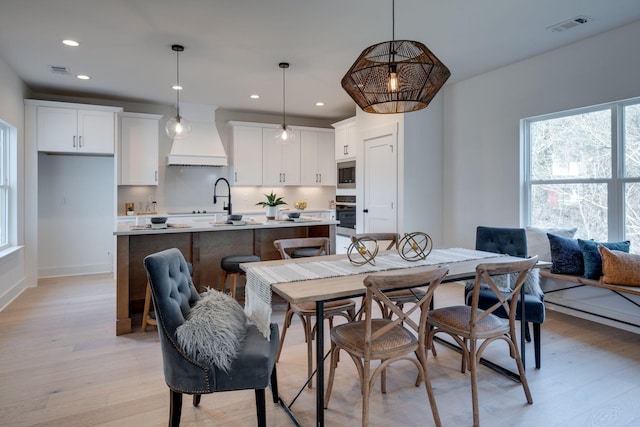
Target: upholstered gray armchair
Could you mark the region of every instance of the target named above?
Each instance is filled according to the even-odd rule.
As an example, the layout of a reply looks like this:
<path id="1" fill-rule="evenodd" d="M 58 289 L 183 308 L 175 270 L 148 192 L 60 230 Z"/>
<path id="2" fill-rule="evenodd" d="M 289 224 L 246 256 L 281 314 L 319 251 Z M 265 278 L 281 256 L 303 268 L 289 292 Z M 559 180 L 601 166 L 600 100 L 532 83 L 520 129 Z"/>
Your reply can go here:
<path id="1" fill-rule="evenodd" d="M 176 331 L 186 320 L 193 306 L 200 298 L 192 282 L 188 265 L 179 249 L 172 248 L 148 256 L 143 260 L 151 287 L 162 353 L 165 380 L 170 390 L 170 426 L 179 426 L 183 393 L 192 394 L 194 407 L 199 404 L 201 395 L 215 392 L 248 389 L 254 389 L 257 409 L 258 426 L 266 426 L 265 389 L 271 383 L 274 404 L 278 402 L 277 381 L 275 363 L 275 356 L 279 343 L 278 324 L 271 324 L 270 342 L 252 325 L 248 325 L 247 334 L 237 356 L 233 361 L 228 371 L 204 364 L 187 355 L 178 343 Z"/>
<path id="2" fill-rule="evenodd" d="M 476 250 L 509 255 L 523 258 L 527 258 L 528 254 L 526 233 L 524 228 L 513 228 L 478 226 L 476 232 Z M 537 284 L 538 270 L 533 270 L 524 287 L 525 293 L 525 320 L 527 324 L 525 331 L 526 340 L 531 341 L 528 325 L 528 321 L 533 324 L 533 334 L 535 362 L 536 369 L 541 369 L 541 326 L 545 318 L 544 294 Z M 482 289 L 480 293 L 479 308 L 486 309 L 494 305 L 498 300 L 492 291 Z M 470 306 L 471 287 L 465 290 L 465 302 Z M 498 310 L 494 313 L 501 317 L 506 317 L 504 310 Z M 516 319 L 521 321 L 519 303 Z M 524 360 L 525 349 L 523 345 L 521 349 L 523 362 Z"/>

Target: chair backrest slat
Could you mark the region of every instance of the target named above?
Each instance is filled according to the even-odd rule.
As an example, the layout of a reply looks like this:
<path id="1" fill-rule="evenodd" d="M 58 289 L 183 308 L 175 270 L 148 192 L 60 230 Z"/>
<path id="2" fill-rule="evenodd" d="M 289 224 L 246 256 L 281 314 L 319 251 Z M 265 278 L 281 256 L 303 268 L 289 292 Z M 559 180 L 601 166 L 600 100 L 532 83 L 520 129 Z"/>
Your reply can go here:
<path id="1" fill-rule="evenodd" d="M 296 249 L 313 248 L 318 248 L 318 249 L 314 256 L 319 256 L 325 254 L 329 254 L 330 246 L 330 240 L 325 237 L 312 237 L 308 238 L 278 239 L 273 242 L 274 245 L 279 252 L 282 259 L 291 259 L 291 252 Z"/>
<path id="2" fill-rule="evenodd" d="M 448 267 L 440 267 L 432 270 L 423 270 L 419 272 L 380 273 L 367 276 L 364 280 L 364 284 L 367 290 L 365 300 L 366 317 L 365 334 L 365 353 L 370 351 L 371 342 L 396 326 L 400 324 L 411 327 L 418 335 L 421 345 L 423 345 L 426 325 L 426 315 L 435 291 L 448 272 Z M 385 292 L 397 290 L 417 288 L 418 287 L 427 287 L 426 292 L 411 308 L 405 312 L 389 299 Z M 371 325 L 372 319 L 372 307 L 374 303 L 374 296 L 385 307 L 393 312 L 397 316 L 382 328 L 373 333 Z M 420 319 L 417 323 L 409 316 L 417 310 L 421 310 Z"/>
<path id="3" fill-rule="evenodd" d="M 472 327 L 484 318 L 493 313 L 501 307 L 503 308 L 508 318 L 513 318 L 515 321 L 517 303 L 521 289 L 528 275 L 537 263 L 539 257 L 535 256 L 521 261 L 508 262 L 504 263 L 485 263 L 479 264 L 476 268 L 476 276 L 471 301 L 471 318 L 470 320 Z M 517 273 L 518 277 L 510 292 L 505 292 L 498 287 L 495 283 L 492 276 L 507 274 Z M 483 284 L 486 284 L 496 296 L 497 302 L 490 307 L 482 310 L 478 310 L 480 295 L 480 291 Z"/>
<path id="4" fill-rule="evenodd" d="M 383 241 L 389 241 L 388 246 L 384 249 L 388 250 L 396 248 L 398 244 L 399 240 L 399 235 L 396 233 L 360 233 L 352 237 L 352 241 L 363 237 L 373 239 L 378 242 Z"/>

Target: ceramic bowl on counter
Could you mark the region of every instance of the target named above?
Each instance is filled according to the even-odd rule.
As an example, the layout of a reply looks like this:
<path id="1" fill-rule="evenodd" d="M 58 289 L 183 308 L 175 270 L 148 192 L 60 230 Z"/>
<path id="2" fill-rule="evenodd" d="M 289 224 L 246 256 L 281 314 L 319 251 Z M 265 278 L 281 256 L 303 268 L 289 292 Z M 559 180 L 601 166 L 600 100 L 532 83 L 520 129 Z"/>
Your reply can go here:
<path id="1" fill-rule="evenodd" d="M 151 217 L 150 220 L 152 224 L 165 224 L 167 220 L 167 217 Z"/>
<path id="2" fill-rule="evenodd" d="M 287 214 L 288 218 L 294 219 L 295 218 L 299 218 L 300 216 L 300 212 L 288 212 Z"/>

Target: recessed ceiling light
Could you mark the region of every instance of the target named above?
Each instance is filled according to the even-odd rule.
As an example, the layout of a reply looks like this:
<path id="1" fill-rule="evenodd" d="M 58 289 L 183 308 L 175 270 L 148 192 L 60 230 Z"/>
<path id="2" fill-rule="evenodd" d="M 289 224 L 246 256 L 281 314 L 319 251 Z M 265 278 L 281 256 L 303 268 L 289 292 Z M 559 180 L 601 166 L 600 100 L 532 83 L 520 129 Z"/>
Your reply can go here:
<path id="1" fill-rule="evenodd" d="M 258 99 L 261 97 L 257 94 L 253 94 L 249 96 L 251 97 L 249 98 L 254 99 Z"/>
<path id="2" fill-rule="evenodd" d="M 70 39 L 66 39 L 62 41 L 63 44 L 67 46 L 75 47 L 79 46 L 79 42 Z"/>
<path id="3" fill-rule="evenodd" d="M 85 80 L 89 80 L 90 78 L 90 76 L 82 74 L 80 74 L 76 76 L 78 79 Z"/>
<path id="4" fill-rule="evenodd" d="M 183 90 L 183 87 L 179 85 L 173 85 L 171 88 L 175 90 Z"/>
<path id="5" fill-rule="evenodd" d="M 319 107 L 321 107 L 325 105 L 324 102 L 316 102 L 316 103 L 315 105 Z"/>

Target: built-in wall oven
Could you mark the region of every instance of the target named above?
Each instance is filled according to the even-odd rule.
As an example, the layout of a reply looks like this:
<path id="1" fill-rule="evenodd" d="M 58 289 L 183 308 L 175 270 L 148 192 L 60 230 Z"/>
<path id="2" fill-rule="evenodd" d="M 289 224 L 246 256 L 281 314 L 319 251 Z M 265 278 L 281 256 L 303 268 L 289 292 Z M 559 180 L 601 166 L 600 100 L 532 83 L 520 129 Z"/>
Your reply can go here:
<path id="1" fill-rule="evenodd" d="M 352 189 L 356 188 L 356 161 L 348 161 L 344 162 L 337 162 L 337 188 L 341 189 L 345 188 Z"/>
<path id="2" fill-rule="evenodd" d="M 355 235 L 356 229 L 356 195 L 336 195 L 336 201 L 335 205 L 336 209 L 336 220 L 340 221 L 340 223 L 336 229 L 337 234 L 349 236 Z"/>

